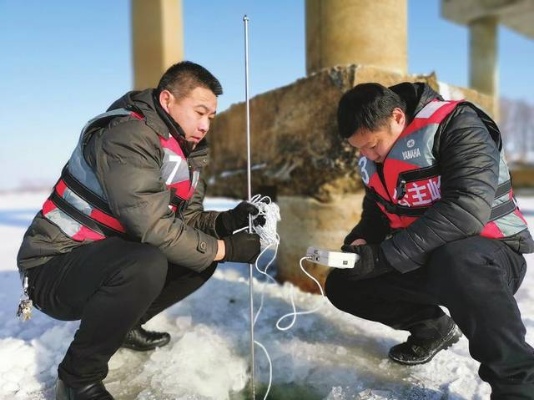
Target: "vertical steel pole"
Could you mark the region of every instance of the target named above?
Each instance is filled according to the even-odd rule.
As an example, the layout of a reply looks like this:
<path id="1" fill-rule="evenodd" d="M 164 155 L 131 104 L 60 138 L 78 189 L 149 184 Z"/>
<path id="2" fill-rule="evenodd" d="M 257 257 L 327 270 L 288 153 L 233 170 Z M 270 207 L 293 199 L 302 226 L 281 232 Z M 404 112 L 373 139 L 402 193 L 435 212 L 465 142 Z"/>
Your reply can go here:
<path id="1" fill-rule="evenodd" d="M 248 58 L 249 58 L 248 49 L 249 45 L 248 40 L 248 24 L 249 20 L 246 14 L 243 18 L 244 25 L 245 59 L 245 92 L 246 114 L 246 126 L 247 148 L 247 177 L 248 199 L 250 201 L 252 197 L 251 180 L 251 157 L 250 134 L 250 116 L 249 93 L 249 81 Z M 254 326 L 254 310 L 253 287 L 253 264 L 249 264 L 249 291 L 250 313 L 250 357 L 251 379 L 251 396 L 252 400 L 255 400 L 255 359 L 254 355 L 255 351 Z M 249 233 L 252 233 L 252 219 L 249 217 Z"/>

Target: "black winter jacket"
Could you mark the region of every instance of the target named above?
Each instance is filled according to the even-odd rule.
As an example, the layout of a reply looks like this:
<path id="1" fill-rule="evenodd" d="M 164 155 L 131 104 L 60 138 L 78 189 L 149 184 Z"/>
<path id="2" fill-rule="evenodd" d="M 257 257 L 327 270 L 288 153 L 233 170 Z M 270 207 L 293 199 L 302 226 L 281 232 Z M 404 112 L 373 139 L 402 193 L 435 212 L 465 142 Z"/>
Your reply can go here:
<path id="1" fill-rule="evenodd" d="M 399 271 L 409 271 L 423 266 L 433 250 L 447 243 L 479 234 L 489 219 L 498 181 L 500 153 L 496 142 L 472 106 L 460 104 L 439 126 L 432 151 L 437 161 L 441 175 L 441 199 L 407 228 L 396 232 L 390 230 L 387 218 L 369 196 L 364 196 L 362 217 L 360 221 L 345 239 L 346 245 L 358 238 L 364 239 L 369 243 L 380 243 L 384 254 L 390 264 Z M 424 83 L 403 83 L 390 88 L 401 96 L 407 103 L 406 114 L 409 122 L 427 103 L 437 98 L 442 100 L 439 94 Z M 534 252 L 534 242 L 528 230 L 524 230 L 518 234 L 501 239 L 514 250 L 520 253 Z"/>

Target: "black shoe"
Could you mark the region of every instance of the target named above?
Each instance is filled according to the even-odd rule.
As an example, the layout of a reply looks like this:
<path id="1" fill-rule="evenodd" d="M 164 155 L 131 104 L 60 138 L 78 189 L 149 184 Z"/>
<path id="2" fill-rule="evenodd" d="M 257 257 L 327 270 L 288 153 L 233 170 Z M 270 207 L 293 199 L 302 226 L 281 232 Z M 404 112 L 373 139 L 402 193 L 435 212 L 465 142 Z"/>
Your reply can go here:
<path id="1" fill-rule="evenodd" d="M 79 388 L 73 388 L 66 385 L 62 380 L 58 379 L 56 385 L 56 400 L 114 400 L 113 396 L 108 392 L 102 382 L 93 383 Z"/>
<path id="2" fill-rule="evenodd" d="M 462 334 L 454 322 L 451 319 L 451 324 L 449 329 L 445 335 L 437 339 L 423 339 L 415 337 L 412 334 L 405 343 L 402 343 L 391 348 L 388 355 L 390 359 L 396 362 L 407 365 L 414 365 L 428 363 L 439 351 L 447 349 L 459 340 Z"/>
<path id="3" fill-rule="evenodd" d="M 122 347 L 137 351 L 146 351 L 155 349 L 157 347 L 161 347 L 169 343 L 170 339 L 170 335 L 165 332 L 158 332 L 148 331 L 144 329 L 140 326 L 138 326 L 129 331 L 124 340 Z"/>

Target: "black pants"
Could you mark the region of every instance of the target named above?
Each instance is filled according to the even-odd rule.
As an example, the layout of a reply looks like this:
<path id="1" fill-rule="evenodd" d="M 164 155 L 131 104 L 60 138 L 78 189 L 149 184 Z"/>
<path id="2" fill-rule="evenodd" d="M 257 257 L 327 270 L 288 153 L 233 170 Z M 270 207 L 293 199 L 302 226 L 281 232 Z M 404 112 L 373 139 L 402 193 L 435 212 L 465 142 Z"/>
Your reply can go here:
<path id="1" fill-rule="evenodd" d="M 361 318 L 382 323 L 395 329 L 407 330 L 414 334 L 432 327 L 430 321 L 440 319 L 444 314 L 439 305 L 448 308 L 451 316 L 469 341 L 470 355 L 480 363 L 479 376 L 492 386 L 492 399 L 534 399 L 534 350 L 525 341 L 526 331 L 514 295 L 523 280 L 526 269 L 525 259 L 500 241 L 478 237 L 472 237 L 447 244 L 434 251 L 423 268 L 404 274 L 393 272 L 368 280 L 351 280 L 350 270 L 333 270 L 329 275 L 325 284 L 327 297 L 337 308 Z"/>
<path id="2" fill-rule="evenodd" d="M 80 325 L 58 369 L 58 376 L 71 387 L 78 387 L 104 379 L 108 372 L 108 361 L 121 345 L 127 332 L 139 323 L 144 323 L 163 310 L 181 300 L 198 289 L 212 276 L 217 264 L 213 264 L 201 273 L 169 263 L 161 251 L 150 245 L 127 241 L 117 238 L 108 238 L 75 249 L 69 253 L 54 258 L 45 264 L 30 270 L 28 274 L 31 297 L 38 308 L 51 317 L 61 320 L 81 320 Z"/>

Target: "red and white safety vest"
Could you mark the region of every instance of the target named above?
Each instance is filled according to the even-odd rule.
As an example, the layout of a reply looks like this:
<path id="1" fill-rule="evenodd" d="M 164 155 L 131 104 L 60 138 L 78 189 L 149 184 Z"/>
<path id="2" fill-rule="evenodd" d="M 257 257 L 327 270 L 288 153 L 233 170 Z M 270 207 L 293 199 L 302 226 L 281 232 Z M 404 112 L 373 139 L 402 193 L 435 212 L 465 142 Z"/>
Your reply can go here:
<path id="1" fill-rule="evenodd" d="M 388 218 L 390 227 L 394 229 L 406 228 L 424 213 L 430 207 L 441 199 L 441 177 L 437 163 L 432 151 L 436 132 L 440 124 L 462 101 L 440 101 L 436 100 L 427 104 L 404 130 L 399 137 L 383 163 L 382 168 L 383 182 L 380 177 L 375 163 L 365 157 L 359 158 L 359 168 L 363 182 L 369 189 L 369 194 Z M 481 236 L 492 238 L 499 238 L 511 236 L 527 228 L 525 220 L 515 202 L 512 190 L 509 171 L 504 160 L 503 149 L 501 153 L 499 169 L 498 188 L 492 205 L 490 221 L 483 228 Z M 475 108 L 491 133 L 498 133 L 498 129 L 492 120 L 480 110 Z"/>
<path id="2" fill-rule="evenodd" d="M 130 116 L 140 120 L 144 118 L 140 112 L 123 109 L 118 109 L 101 114 L 89 121 L 82 130 L 79 141 L 71 157 L 63 170 L 60 178 L 54 187 L 53 192 L 45 202 L 42 209 L 43 216 L 55 224 L 68 236 L 77 241 L 89 241 L 100 240 L 110 236 L 119 236 L 128 237 L 126 230 L 110 210 L 107 198 L 93 170 L 87 163 L 83 155 L 83 148 L 97 128 L 106 126 L 114 118 L 124 116 Z M 187 160 L 178 142 L 170 135 L 168 139 L 160 137 L 160 143 L 164 152 L 164 159 L 161 169 L 161 175 L 167 186 L 173 193 L 169 206 L 175 212 L 192 197 L 198 181 L 200 172 L 196 171 L 191 175 Z"/>

